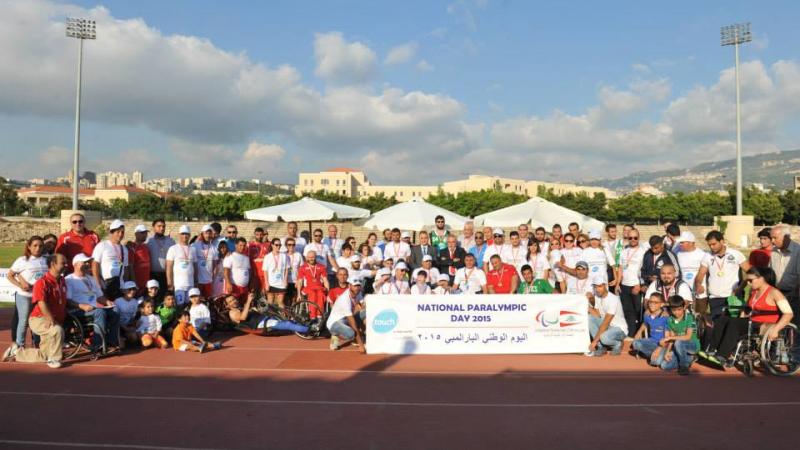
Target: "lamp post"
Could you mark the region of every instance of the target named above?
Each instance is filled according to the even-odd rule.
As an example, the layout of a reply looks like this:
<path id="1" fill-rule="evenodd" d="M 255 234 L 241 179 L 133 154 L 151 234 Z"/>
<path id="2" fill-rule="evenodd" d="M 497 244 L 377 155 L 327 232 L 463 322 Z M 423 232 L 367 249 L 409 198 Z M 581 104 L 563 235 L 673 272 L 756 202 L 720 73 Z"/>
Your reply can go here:
<path id="1" fill-rule="evenodd" d="M 77 87 L 75 117 L 74 151 L 73 160 L 73 186 L 72 207 L 73 211 L 78 209 L 79 186 L 79 161 L 80 139 L 80 120 L 81 98 L 82 70 L 83 44 L 83 40 L 87 39 L 96 40 L 96 28 L 95 21 L 81 18 L 67 18 L 66 23 L 66 36 L 76 38 L 79 40 L 78 50 L 77 81 Z"/>
<path id="2" fill-rule="evenodd" d="M 733 45 L 735 50 L 735 79 L 736 101 L 736 166 L 737 170 L 736 175 L 736 215 L 742 216 L 742 170 L 741 147 L 741 122 L 740 99 L 739 60 L 739 45 L 753 40 L 749 23 L 744 23 L 729 25 L 721 28 L 721 46 Z"/>

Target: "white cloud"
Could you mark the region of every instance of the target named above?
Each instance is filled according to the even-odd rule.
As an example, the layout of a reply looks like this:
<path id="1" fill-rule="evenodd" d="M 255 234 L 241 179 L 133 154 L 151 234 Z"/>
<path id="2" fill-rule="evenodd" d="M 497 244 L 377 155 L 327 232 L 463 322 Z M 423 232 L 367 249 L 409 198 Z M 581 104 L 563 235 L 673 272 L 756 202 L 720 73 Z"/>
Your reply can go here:
<path id="1" fill-rule="evenodd" d="M 422 59 L 423 60 L 418 61 L 416 65 L 416 69 L 421 72 L 429 72 L 434 70 L 434 66 L 431 64 L 426 60 Z"/>
<path id="2" fill-rule="evenodd" d="M 314 50 L 317 63 L 315 74 L 326 81 L 338 84 L 361 84 L 371 80 L 377 75 L 377 58 L 375 52 L 362 42 L 347 42 L 341 33 L 337 32 L 316 34 L 314 45 Z"/>
<path id="3" fill-rule="evenodd" d="M 385 57 L 384 64 L 389 65 L 393 65 L 404 64 L 412 60 L 416 54 L 419 45 L 415 42 L 409 42 L 404 44 L 391 48 Z"/>

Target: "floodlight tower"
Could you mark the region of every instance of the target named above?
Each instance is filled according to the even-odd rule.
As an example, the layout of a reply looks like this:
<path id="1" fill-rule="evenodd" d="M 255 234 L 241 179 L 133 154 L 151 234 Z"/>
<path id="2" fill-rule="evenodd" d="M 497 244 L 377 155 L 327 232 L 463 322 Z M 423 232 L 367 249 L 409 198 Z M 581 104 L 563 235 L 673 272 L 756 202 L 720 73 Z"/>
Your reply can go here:
<path id="1" fill-rule="evenodd" d="M 736 176 L 736 215 L 741 217 L 743 196 L 742 191 L 742 169 L 741 146 L 741 122 L 740 99 L 739 60 L 739 45 L 748 42 L 752 41 L 750 22 L 725 26 L 721 28 L 721 46 L 733 45 L 735 50 L 735 79 L 736 101 L 736 164 L 737 171 Z"/>
<path id="2" fill-rule="evenodd" d="M 82 72 L 83 40 L 87 39 L 96 40 L 96 28 L 95 21 L 81 18 L 66 18 L 66 36 L 69 37 L 77 38 L 79 42 L 78 49 L 77 84 L 75 119 L 74 153 L 73 164 L 73 186 L 72 207 L 73 211 L 78 209 L 79 179 L 80 123 Z"/>

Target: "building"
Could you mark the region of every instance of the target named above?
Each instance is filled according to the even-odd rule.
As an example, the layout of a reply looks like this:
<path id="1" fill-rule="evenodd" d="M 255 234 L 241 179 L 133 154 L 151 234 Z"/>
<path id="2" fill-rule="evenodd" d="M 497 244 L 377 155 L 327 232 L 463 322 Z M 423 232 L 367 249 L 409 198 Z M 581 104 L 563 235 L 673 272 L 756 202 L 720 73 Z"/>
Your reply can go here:
<path id="1" fill-rule="evenodd" d="M 639 193 L 648 196 L 654 196 L 660 198 L 666 197 L 666 194 L 655 186 L 651 184 L 640 184 L 632 193 Z"/>
<path id="2" fill-rule="evenodd" d="M 527 190 L 525 180 L 483 175 L 469 175 L 467 179 L 451 181 L 442 183 L 442 190 L 446 193 L 457 195 L 461 193 L 468 192 L 497 189 L 507 193 L 513 193 L 521 195 L 535 195 L 535 191 L 529 194 Z"/>
<path id="3" fill-rule="evenodd" d="M 95 189 L 93 198 L 97 200 L 101 200 L 107 203 L 113 200 L 120 199 L 128 201 L 136 197 L 148 195 L 149 196 L 160 196 L 159 194 L 139 188 L 131 186 L 114 186 L 101 189 L 99 188 Z"/>
<path id="4" fill-rule="evenodd" d="M 144 186 L 144 182 L 143 173 L 140 171 L 134 171 L 132 174 L 131 179 L 134 186 L 139 188 L 143 188 Z"/>
<path id="5" fill-rule="evenodd" d="M 301 196 L 304 194 L 316 192 L 321 190 L 327 193 L 343 195 L 351 198 L 360 196 L 359 191 L 359 187 L 371 186 L 364 172 L 357 169 L 347 168 L 334 168 L 317 173 L 300 173 L 298 183 L 295 189 L 296 195 Z"/>
<path id="6" fill-rule="evenodd" d="M 98 189 L 79 189 L 79 200 L 84 201 L 101 200 L 108 203 L 116 199 L 122 199 L 128 201 L 136 197 L 144 195 L 150 195 L 159 196 L 159 194 L 139 188 L 128 186 L 115 186 L 113 187 Z M 68 186 L 33 186 L 33 187 L 18 189 L 17 193 L 20 199 L 28 203 L 38 207 L 44 207 L 52 200 L 59 197 L 72 198 L 72 188 Z"/>

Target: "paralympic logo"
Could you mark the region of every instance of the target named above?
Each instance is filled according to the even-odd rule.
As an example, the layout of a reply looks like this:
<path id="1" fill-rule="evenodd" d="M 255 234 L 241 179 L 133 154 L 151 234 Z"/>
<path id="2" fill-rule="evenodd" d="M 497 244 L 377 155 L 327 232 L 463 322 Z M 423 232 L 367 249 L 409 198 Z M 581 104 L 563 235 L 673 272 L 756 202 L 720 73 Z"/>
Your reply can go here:
<path id="1" fill-rule="evenodd" d="M 577 325 L 581 323 L 580 316 L 577 312 L 562 310 L 551 311 L 545 310 L 540 310 L 535 317 L 536 322 L 544 328 L 547 328 L 555 326 L 562 328 Z"/>
<path id="2" fill-rule="evenodd" d="M 399 317 L 396 311 L 392 309 L 387 309 L 380 312 L 373 318 L 372 325 L 372 329 L 377 333 L 387 333 L 393 330 L 398 324 Z"/>

